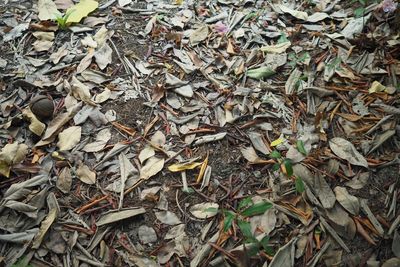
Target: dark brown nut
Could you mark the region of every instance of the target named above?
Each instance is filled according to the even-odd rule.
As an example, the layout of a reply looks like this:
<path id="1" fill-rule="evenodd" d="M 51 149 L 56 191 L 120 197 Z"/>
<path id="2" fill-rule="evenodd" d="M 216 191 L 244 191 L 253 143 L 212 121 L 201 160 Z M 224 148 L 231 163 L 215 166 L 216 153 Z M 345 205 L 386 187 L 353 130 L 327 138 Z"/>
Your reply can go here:
<path id="1" fill-rule="evenodd" d="M 32 112 L 37 118 L 42 119 L 46 119 L 52 117 L 52 116 L 54 112 L 54 105 L 53 101 L 42 95 L 43 96 L 38 96 L 33 98 L 31 101 L 30 108 Z"/>

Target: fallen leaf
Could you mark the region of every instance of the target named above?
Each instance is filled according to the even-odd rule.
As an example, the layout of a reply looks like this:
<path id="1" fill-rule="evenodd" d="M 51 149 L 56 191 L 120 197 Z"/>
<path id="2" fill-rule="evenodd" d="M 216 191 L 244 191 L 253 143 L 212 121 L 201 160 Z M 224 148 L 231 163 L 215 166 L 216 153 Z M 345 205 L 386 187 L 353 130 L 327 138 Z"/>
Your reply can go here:
<path id="1" fill-rule="evenodd" d="M 1 149 L 0 154 L 0 174 L 5 175 L 3 176 L 9 177 L 10 172 L 12 165 L 13 165 L 22 161 L 23 161 L 28 153 L 28 146 L 24 144 L 20 144 L 17 142 L 15 142 L 11 144 L 7 144 Z"/>
<path id="2" fill-rule="evenodd" d="M 200 43 L 206 39 L 209 33 L 209 29 L 207 25 L 203 25 L 205 26 L 200 27 L 191 33 L 189 40 L 191 45 L 194 46 Z"/>
<path id="3" fill-rule="evenodd" d="M 179 163 L 171 165 L 168 168 L 169 171 L 174 172 L 179 172 L 187 170 L 190 170 L 195 168 L 203 164 L 201 163 L 203 162 L 191 162 L 189 163 Z"/>
<path id="4" fill-rule="evenodd" d="M 146 210 L 143 208 L 131 208 L 125 210 L 110 212 L 106 214 L 101 216 L 99 220 L 95 224 L 99 227 L 105 225 L 123 220 L 129 218 L 146 213 Z"/>
<path id="5" fill-rule="evenodd" d="M 368 164 L 366 160 L 355 148 L 353 144 L 348 141 L 344 139 L 339 137 L 335 137 L 329 141 L 329 145 L 332 151 L 340 158 L 346 160 L 351 164 L 368 168 Z"/>
<path id="6" fill-rule="evenodd" d="M 153 157 L 151 157 L 146 161 L 145 165 L 141 168 L 140 173 L 140 178 L 146 180 L 155 175 L 163 169 L 165 160 L 161 158 Z"/>
<path id="7" fill-rule="evenodd" d="M 78 177 L 83 183 L 88 184 L 95 184 L 96 180 L 96 173 L 90 170 L 88 166 L 81 163 L 76 171 L 77 178 Z"/>
<path id="8" fill-rule="evenodd" d="M 259 80 L 270 77 L 276 73 L 274 70 L 269 67 L 259 67 L 261 68 L 251 69 L 247 71 L 247 76 L 251 78 Z"/>
<path id="9" fill-rule="evenodd" d="M 93 0 L 79 0 L 81 1 L 77 4 L 67 9 L 66 14 L 70 14 L 67 19 L 65 23 L 77 23 L 79 22 L 90 13 L 95 10 L 98 6 L 98 2 Z"/>
<path id="10" fill-rule="evenodd" d="M 360 206 L 360 204 L 358 198 L 349 194 L 346 188 L 337 186 L 334 189 L 337 201 L 339 202 L 342 207 L 352 214 L 356 216 L 359 214 Z"/>
<path id="11" fill-rule="evenodd" d="M 205 202 L 207 203 L 202 203 L 194 205 L 190 208 L 190 212 L 197 218 L 201 219 L 205 219 L 213 217 L 218 214 L 218 210 L 219 206 L 217 203 Z"/>
<path id="12" fill-rule="evenodd" d="M 40 20 L 55 20 L 57 16 L 61 16 L 61 14 L 58 10 L 56 4 L 52 1 L 54 0 L 39 0 L 38 3 L 38 9 L 39 13 L 38 16 Z"/>
<path id="13" fill-rule="evenodd" d="M 73 148 L 80 142 L 81 136 L 81 127 L 79 126 L 72 126 L 68 128 L 59 133 L 58 137 L 59 139 L 57 145 L 61 151 L 67 150 L 71 150 Z"/>

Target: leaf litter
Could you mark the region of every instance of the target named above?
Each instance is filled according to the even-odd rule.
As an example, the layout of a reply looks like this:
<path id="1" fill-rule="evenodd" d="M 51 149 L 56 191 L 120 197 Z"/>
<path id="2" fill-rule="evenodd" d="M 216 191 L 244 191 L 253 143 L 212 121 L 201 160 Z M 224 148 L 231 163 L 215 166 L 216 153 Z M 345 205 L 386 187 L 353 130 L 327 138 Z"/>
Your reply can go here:
<path id="1" fill-rule="evenodd" d="M 172 1 L 150 0 L 146 1 L 40 0 L 35 3 L 6 0 L 0 7 L 1 54 L 0 59 L 0 238 L 0 263 L 9 266 L 80 266 L 323 266 L 370 263 L 375 266 L 395 266 L 399 261 L 399 244 L 400 210 L 398 205 L 400 168 L 399 81 L 400 72 L 398 30 L 400 11 L 396 1 L 266 1 L 186 0 Z"/>

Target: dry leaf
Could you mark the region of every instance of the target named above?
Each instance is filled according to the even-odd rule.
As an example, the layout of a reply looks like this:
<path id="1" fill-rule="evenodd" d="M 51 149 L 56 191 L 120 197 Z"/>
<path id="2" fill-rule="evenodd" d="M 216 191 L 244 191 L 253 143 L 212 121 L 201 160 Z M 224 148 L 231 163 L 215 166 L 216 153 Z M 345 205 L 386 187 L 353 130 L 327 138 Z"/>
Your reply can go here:
<path id="1" fill-rule="evenodd" d="M 165 160 L 161 158 L 153 157 L 151 157 L 146 161 L 145 165 L 141 168 L 140 173 L 140 178 L 146 180 L 155 175 L 163 169 Z"/>
<path id="2" fill-rule="evenodd" d="M 329 142 L 330 147 L 333 152 L 334 153 L 339 157 L 345 160 L 354 165 L 361 166 L 368 168 L 368 163 L 364 157 L 356 150 L 353 144 L 346 140 L 342 138 L 338 137 L 334 138 L 332 138 Z"/>
<path id="3" fill-rule="evenodd" d="M 53 0 L 39 0 L 38 3 L 38 8 L 39 12 L 38 16 L 40 20 L 52 20 L 56 19 L 57 16 L 61 16 L 61 14 L 57 9 L 57 7 Z"/>
<path id="4" fill-rule="evenodd" d="M 80 165 L 76 171 L 76 174 L 79 179 L 86 184 L 95 184 L 96 180 L 96 173 L 90 170 L 88 166 L 83 164 L 80 164 Z"/>
<path id="5" fill-rule="evenodd" d="M 61 151 L 66 150 L 70 150 L 76 146 L 80 141 L 81 137 L 81 127 L 79 126 L 72 126 L 68 128 L 59 133 L 58 137 L 59 139 L 57 145 Z"/>

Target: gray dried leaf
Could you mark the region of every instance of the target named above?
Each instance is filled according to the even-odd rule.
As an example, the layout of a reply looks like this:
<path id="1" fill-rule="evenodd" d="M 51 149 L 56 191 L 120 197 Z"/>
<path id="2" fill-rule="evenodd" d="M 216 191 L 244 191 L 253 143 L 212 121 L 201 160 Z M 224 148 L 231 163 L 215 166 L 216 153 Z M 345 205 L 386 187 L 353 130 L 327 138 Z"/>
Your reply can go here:
<path id="1" fill-rule="evenodd" d="M 72 177 L 70 169 L 68 167 L 64 167 L 66 168 L 63 168 L 57 177 L 56 186 L 59 190 L 66 194 L 69 193 L 70 190 L 72 185 Z"/>
<path id="2" fill-rule="evenodd" d="M 359 213 L 360 206 L 358 198 L 349 194 L 346 188 L 338 186 L 334 188 L 334 193 L 335 191 L 337 201 L 339 202 L 342 207 L 355 216 L 359 214 Z"/>
<path id="3" fill-rule="evenodd" d="M 95 184 L 96 182 L 96 173 L 90 170 L 88 166 L 84 164 L 80 164 L 76 172 L 77 177 L 84 183 L 87 184 Z"/>
<path id="4" fill-rule="evenodd" d="M 38 233 L 39 229 L 40 228 L 32 228 L 34 229 L 30 229 L 23 232 L 20 232 L 8 234 L 0 234 L 0 241 L 6 242 L 24 244 L 22 243 L 27 243 L 31 242 L 35 235 Z"/>
<path id="5" fill-rule="evenodd" d="M 377 149 L 384 143 L 388 140 L 393 136 L 395 135 L 396 131 L 397 130 L 392 129 L 390 130 L 388 130 L 382 133 L 377 134 L 374 139 L 373 142 L 373 147 L 368 151 L 368 155 L 369 154 L 373 152 Z"/>
<path id="6" fill-rule="evenodd" d="M 354 189 L 358 190 L 362 188 L 368 183 L 370 174 L 368 173 L 370 172 L 364 172 L 358 174 L 351 180 L 345 183 L 345 185 Z"/>
<path id="7" fill-rule="evenodd" d="M 43 141 L 47 141 L 54 137 L 54 136 L 61 128 L 64 125 L 77 113 L 79 108 L 81 107 L 81 103 L 79 103 L 73 107 L 66 112 L 62 113 L 61 113 L 50 122 L 43 137 L 42 136 L 42 140 L 37 143 L 36 146 L 39 146 L 47 144 L 46 142 L 41 142 Z"/>
<path id="8" fill-rule="evenodd" d="M 329 144 L 331 149 L 336 155 L 342 159 L 346 160 L 351 164 L 368 168 L 368 163 L 364 157 L 356 150 L 353 144 L 348 141 L 344 139 L 339 137 L 335 137 L 329 141 Z"/>
<path id="9" fill-rule="evenodd" d="M 39 13 L 38 16 L 40 20 L 55 20 L 57 16 L 61 16 L 61 14 L 58 10 L 56 4 L 51 0 L 39 0 L 38 3 L 38 9 Z"/>
<path id="10" fill-rule="evenodd" d="M 346 26 L 341 32 L 341 33 L 345 38 L 349 39 L 353 39 L 354 35 L 362 32 L 362 31 L 364 27 L 368 22 L 368 21 L 371 16 L 371 14 L 366 15 L 366 16 L 358 18 L 354 18 L 351 20 L 349 22 Z"/>
<path id="11" fill-rule="evenodd" d="M 251 132 L 248 134 L 251 142 L 256 150 L 264 154 L 264 155 L 268 155 L 271 151 L 270 150 L 266 145 L 264 141 L 263 136 L 259 133 L 255 132 Z"/>
<path id="12" fill-rule="evenodd" d="M 329 209 L 333 207 L 336 201 L 336 199 L 335 195 L 328 184 L 325 179 L 322 175 L 317 175 L 316 177 L 315 175 L 314 187 L 311 189 L 315 192 L 324 208 Z"/>
<path id="13" fill-rule="evenodd" d="M 51 192 L 48 196 L 47 199 L 47 203 L 49 210 L 49 211 L 46 217 L 41 223 L 41 225 L 39 231 L 36 235 L 32 243 L 32 248 L 37 250 L 40 246 L 47 232 L 55 221 L 60 211 L 57 200 L 55 195 Z"/>
<path id="14" fill-rule="evenodd" d="M 269 265 L 269 267 L 284 267 L 282 266 L 289 267 L 293 267 L 295 258 L 294 256 L 295 254 L 295 246 L 297 239 L 298 238 L 292 238 L 288 243 L 281 247 L 280 247 L 278 251 L 273 258 Z"/>
<path id="15" fill-rule="evenodd" d="M 157 241 L 158 239 L 155 230 L 151 227 L 145 225 L 141 225 L 138 229 L 138 236 L 141 243 L 144 244 L 153 243 Z"/>
<path id="16" fill-rule="evenodd" d="M 155 215 L 160 222 L 164 224 L 171 225 L 175 225 L 180 224 L 182 223 L 179 218 L 175 215 L 175 213 L 168 211 L 158 211 L 160 212 L 155 212 Z"/>
<path id="17" fill-rule="evenodd" d="M 165 160 L 164 159 L 153 156 L 146 161 L 145 165 L 141 168 L 140 173 L 140 179 L 142 179 L 146 180 L 160 172 L 163 169 Z"/>
<path id="18" fill-rule="evenodd" d="M 138 157 L 141 164 L 142 162 L 142 165 L 144 161 L 155 155 L 155 151 L 154 148 L 149 145 L 148 145 L 140 152 Z"/>
<path id="19" fill-rule="evenodd" d="M 190 43 L 193 47 L 194 46 L 200 43 L 206 39 L 209 33 L 209 30 L 208 25 L 204 25 L 200 27 L 192 32 L 189 38 Z"/>
<path id="20" fill-rule="evenodd" d="M 217 134 L 211 135 L 202 136 L 198 138 L 197 139 L 194 144 L 194 145 L 198 145 L 206 143 L 213 142 L 220 140 L 221 140 L 225 137 L 227 133 L 226 132 L 222 132 Z"/>
<path id="21" fill-rule="evenodd" d="M 272 232 L 275 228 L 277 221 L 276 210 L 273 208 L 267 210 L 264 214 L 250 217 L 250 221 L 252 232 L 253 234 L 262 231 L 262 233 L 268 234 Z"/>
<path id="22" fill-rule="evenodd" d="M 111 63 L 112 61 L 112 50 L 110 46 L 106 43 L 98 49 L 97 50 L 94 54 L 95 60 L 100 69 L 103 70 L 107 67 L 107 65 Z"/>
<path id="23" fill-rule="evenodd" d="M 395 230 L 393 239 L 392 244 L 392 251 L 395 256 L 399 258 L 400 258 L 400 235 L 398 231 L 399 230 Z"/>
<path id="24" fill-rule="evenodd" d="M 99 227 L 105 225 L 123 220 L 132 217 L 143 214 L 147 211 L 143 208 L 130 208 L 132 209 L 128 209 L 119 211 L 114 211 L 101 216 L 99 220 L 95 224 Z"/>
<path id="25" fill-rule="evenodd" d="M 100 130 L 96 136 L 96 138 L 94 142 L 86 144 L 82 150 L 86 152 L 96 152 L 100 151 L 105 147 L 107 143 L 111 138 L 111 132 L 110 128 L 106 128 L 101 130 Z"/>
<path id="26" fill-rule="evenodd" d="M 95 54 L 94 49 L 89 49 L 88 52 L 84 58 L 82 58 L 82 59 L 77 67 L 77 73 L 80 73 L 87 69 L 90 65 Z"/>

